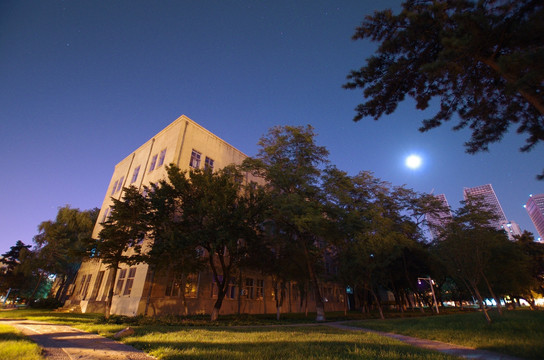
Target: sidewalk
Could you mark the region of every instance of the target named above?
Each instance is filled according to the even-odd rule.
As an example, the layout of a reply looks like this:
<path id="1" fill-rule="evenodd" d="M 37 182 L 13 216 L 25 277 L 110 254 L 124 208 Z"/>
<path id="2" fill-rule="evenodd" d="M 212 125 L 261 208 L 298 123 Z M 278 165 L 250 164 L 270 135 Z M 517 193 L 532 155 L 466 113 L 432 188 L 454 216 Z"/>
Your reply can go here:
<path id="1" fill-rule="evenodd" d="M 65 325 L 50 324 L 28 320 L 15 320 L 1 319 L 0 323 L 13 326 L 20 330 L 27 336 L 43 348 L 46 359 L 51 360 L 133 360 L 157 360 L 147 354 L 130 346 L 97 335 L 84 332 Z"/>
<path id="2" fill-rule="evenodd" d="M 522 359 L 515 357 L 484 350 L 475 349 L 458 345 L 450 344 L 442 342 L 417 338 L 391 333 L 382 332 L 373 330 L 349 326 L 349 322 L 333 322 L 322 324 L 325 325 L 344 330 L 368 332 L 395 339 L 416 347 L 438 351 L 450 355 L 458 356 L 468 359 L 495 360 L 522 360 Z"/>

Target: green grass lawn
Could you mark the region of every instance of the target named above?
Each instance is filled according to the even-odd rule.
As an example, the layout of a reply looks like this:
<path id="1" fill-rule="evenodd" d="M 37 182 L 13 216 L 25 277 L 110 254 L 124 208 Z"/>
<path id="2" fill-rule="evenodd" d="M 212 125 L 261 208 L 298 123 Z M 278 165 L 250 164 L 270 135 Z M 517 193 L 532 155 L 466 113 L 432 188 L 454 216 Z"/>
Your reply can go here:
<path id="1" fill-rule="evenodd" d="M 27 318 L 33 320 L 67 324 L 83 330 L 110 337 L 128 325 L 136 330 L 135 336 L 127 337 L 122 341 L 161 359 L 324 359 L 454 359 L 448 356 L 412 347 L 398 341 L 367 333 L 343 331 L 325 326 L 264 327 L 270 324 L 277 324 L 273 317 L 261 316 L 223 316 L 219 322 L 210 324 L 205 317 L 167 317 L 159 319 L 114 317 L 107 322 L 98 314 L 85 314 L 57 313 L 41 310 L 20 310 L 0 313 L 1 318 Z M 489 326 L 481 313 L 463 313 L 447 315 L 385 320 L 367 320 L 349 323 L 352 325 L 436 340 L 504 353 L 529 359 L 543 359 L 544 350 L 544 311 L 509 311 L 502 318 L 492 312 L 494 322 Z M 289 315 L 281 323 L 311 322 L 313 317 L 303 318 L 298 315 Z M 330 314 L 329 319 L 344 320 L 342 314 Z M 232 325 L 257 325 L 253 327 L 238 327 Z M 361 314 L 352 314 L 358 320 Z"/>
<path id="2" fill-rule="evenodd" d="M 39 346 L 34 343 L 23 336 L 18 330 L 11 326 L 0 324 L 0 359 L 21 360 L 43 360 Z"/>
<path id="3" fill-rule="evenodd" d="M 503 316 L 494 311 L 490 313 L 493 320 L 492 324 L 487 324 L 482 313 L 476 312 L 461 314 L 402 319 L 395 319 L 382 321 L 374 320 L 367 320 L 355 323 L 350 323 L 350 326 L 357 326 L 382 331 L 435 340 L 503 353 L 529 359 L 544 359 L 544 311 L 517 310 L 505 312 Z"/>

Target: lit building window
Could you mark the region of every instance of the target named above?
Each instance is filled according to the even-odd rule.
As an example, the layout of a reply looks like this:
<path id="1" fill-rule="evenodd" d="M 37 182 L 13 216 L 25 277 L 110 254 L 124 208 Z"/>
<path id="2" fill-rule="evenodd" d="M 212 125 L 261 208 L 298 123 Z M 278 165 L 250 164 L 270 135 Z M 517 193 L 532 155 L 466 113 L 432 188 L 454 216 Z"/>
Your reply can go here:
<path id="1" fill-rule="evenodd" d="M 153 171 L 155 168 L 155 167 L 157 160 L 157 156 L 159 155 L 154 155 L 151 162 L 149 172 Z"/>
<path id="2" fill-rule="evenodd" d="M 204 168 L 205 170 L 209 170 L 213 172 L 214 166 L 214 160 L 208 157 L 205 157 L 205 161 Z"/>
<path id="3" fill-rule="evenodd" d="M 256 282 L 256 286 L 255 293 L 256 299 L 261 299 L 263 298 L 264 290 L 264 280 L 260 279 L 257 279 Z"/>
<path id="4" fill-rule="evenodd" d="M 137 181 L 135 180 L 137 180 L 140 168 L 140 166 L 139 166 L 134 169 L 133 178 L 132 176 L 131 184 L 135 182 Z"/>
<path id="5" fill-rule="evenodd" d="M 191 158 L 190 161 L 189 166 L 193 167 L 198 169 L 200 167 L 201 153 L 198 152 L 194 150 L 192 150 Z"/>

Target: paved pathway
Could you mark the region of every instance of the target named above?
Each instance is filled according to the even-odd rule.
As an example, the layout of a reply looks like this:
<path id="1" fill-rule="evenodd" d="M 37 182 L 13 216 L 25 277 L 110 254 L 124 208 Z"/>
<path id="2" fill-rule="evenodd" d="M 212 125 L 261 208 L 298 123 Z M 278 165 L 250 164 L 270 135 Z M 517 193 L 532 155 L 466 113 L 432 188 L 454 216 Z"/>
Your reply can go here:
<path id="1" fill-rule="evenodd" d="M 51 360 L 147 360 L 157 360 L 147 354 L 130 346 L 97 335 L 84 332 L 65 325 L 50 324 L 28 320 L 14 320 L 2 319 L 0 322 L 17 328 L 43 348 L 46 359 Z"/>
<path id="2" fill-rule="evenodd" d="M 325 325 L 344 330 L 359 331 L 374 333 L 383 336 L 395 339 L 417 347 L 429 349 L 456 356 L 462 357 L 468 359 L 495 360 L 522 360 L 519 358 L 484 350 L 475 349 L 467 347 L 436 341 L 416 338 L 392 333 L 389 333 L 349 326 L 349 322 L 333 322 L 331 323 L 323 323 Z"/>
<path id="3" fill-rule="evenodd" d="M 19 329 L 44 349 L 45 356 L 49 360 L 154 360 L 156 359 L 132 347 L 97 335 L 84 332 L 65 325 L 50 324 L 28 320 L 16 320 L 0 319 L 1 323 L 14 326 Z M 349 326 L 349 322 L 332 322 L 324 323 L 280 325 L 278 326 L 309 326 L 324 325 L 344 330 L 368 332 L 399 340 L 414 346 L 433 350 L 468 359 L 491 360 L 522 360 L 518 358 L 488 351 L 475 349 L 441 342 L 416 338 L 412 337 Z"/>

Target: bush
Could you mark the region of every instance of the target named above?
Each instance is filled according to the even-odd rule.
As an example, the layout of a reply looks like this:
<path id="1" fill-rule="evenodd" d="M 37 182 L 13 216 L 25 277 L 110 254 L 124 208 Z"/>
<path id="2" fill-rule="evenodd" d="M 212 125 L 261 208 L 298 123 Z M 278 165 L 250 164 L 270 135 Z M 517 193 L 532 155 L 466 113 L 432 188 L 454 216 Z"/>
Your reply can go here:
<path id="1" fill-rule="evenodd" d="M 62 306 L 64 304 L 58 300 L 54 298 L 47 298 L 45 299 L 38 299 L 28 305 L 32 308 L 41 309 L 56 309 Z"/>

